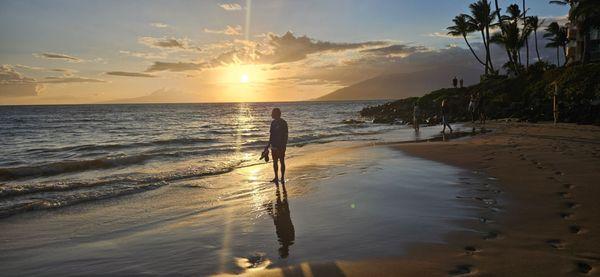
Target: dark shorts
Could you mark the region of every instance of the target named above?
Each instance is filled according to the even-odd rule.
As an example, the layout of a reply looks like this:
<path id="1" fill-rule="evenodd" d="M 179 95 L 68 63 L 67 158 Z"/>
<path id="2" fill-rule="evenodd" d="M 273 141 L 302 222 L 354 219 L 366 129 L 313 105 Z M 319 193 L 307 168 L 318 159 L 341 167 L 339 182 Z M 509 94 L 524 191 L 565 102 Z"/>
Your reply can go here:
<path id="1" fill-rule="evenodd" d="M 283 158 L 285 158 L 286 147 L 273 147 L 271 148 L 272 156 L 273 160 Z"/>

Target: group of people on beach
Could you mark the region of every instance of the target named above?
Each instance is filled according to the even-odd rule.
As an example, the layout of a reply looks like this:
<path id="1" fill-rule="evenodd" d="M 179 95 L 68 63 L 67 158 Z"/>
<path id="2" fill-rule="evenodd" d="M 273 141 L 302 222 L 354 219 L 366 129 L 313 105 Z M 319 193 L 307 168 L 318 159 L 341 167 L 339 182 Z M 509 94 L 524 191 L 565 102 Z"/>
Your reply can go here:
<path id="1" fill-rule="evenodd" d="M 477 117 L 480 124 L 485 124 L 486 117 L 485 110 L 485 100 L 483 94 L 477 93 L 472 93 L 470 97 L 469 103 L 467 109 L 471 117 L 471 121 L 474 126 Z M 449 115 L 450 117 L 449 107 L 447 99 L 443 99 L 441 102 L 440 111 L 441 122 L 443 127 L 442 133 L 445 133 L 447 127 L 452 134 L 453 130 L 449 123 Z M 413 127 L 415 132 L 419 132 L 420 123 L 421 111 L 419 104 L 419 100 L 414 102 L 413 111 Z"/>

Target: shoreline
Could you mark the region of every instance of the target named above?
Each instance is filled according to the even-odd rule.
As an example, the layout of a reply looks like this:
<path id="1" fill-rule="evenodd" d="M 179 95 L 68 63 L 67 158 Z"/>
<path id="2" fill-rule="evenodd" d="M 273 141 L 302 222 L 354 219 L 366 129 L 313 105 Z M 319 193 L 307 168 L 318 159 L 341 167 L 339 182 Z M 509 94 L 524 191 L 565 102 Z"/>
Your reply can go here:
<path id="1" fill-rule="evenodd" d="M 515 276 L 543 276 L 566 275 L 592 276 L 597 274 L 600 263 L 600 238 L 597 231 L 600 227 L 600 205 L 597 200 L 600 195 L 600 189 L 594 183 L 600 179 L 600 127 L 569 124 L 537 124 L 492 122 L 486 126 L 495 131 L 465 140 L 455 140 L 444 142 L 394 143 L 391 147 L 415 157 L 431 160 L 485 174 L 496 183 L 501 199 L 500 211 L 479 219 L 462 221 L 465 230 L 447 234 L 445 244 L 416 244 L 401 258 L 369 259 L 358 261 L 338 261 L 327 263 L 303 264 L 293 267 L 257 272 L 251 276 L 304 276 L 308 273 L 317 276 L 443 276 L 454 275 Z"/>
<path id="2" fill-rule="evenodd" d="M 332 262 L 311 262 L 309 257 L 298 255 L 296 260 L 271 263 L 262 256 L 236 256 L 243 274 L 254 276 L 361 276 L 417 275 L 438 276 L 479 274 L 484 275 L 542 275 L 597 274 L 600 257 L 600 240 L 594 231 L 599 228 L 597 197 L 600 191 L 591 184 L 598 178 L 600 151 L 600 128 L 593 126 L 491 123 L 487 126 L 495 131 L 468 138 L 445 141 L 435 138 L 422 142 L 371 143 L 336 147 L 320 152 L 316 148 L 291 160 L 287 193 L 290 197 L 292 220 L 298 236 L 302 237 L 302 229 L 311 225 L 308 220 L 319 210 L 329 216 L 346 210 L 325 210 L 317 206 L 344 203 L 362 193 L 349 193 L 348 188 L 339 185 L 359 182 L 361 174 L 366 165 L 384 156 L 411 163 L 423 160 L 423 165 L 461 169 L 451 201 L 466 208 L 471 216 L 447 217 L 448 226 L 460 226 L 456 229 L 445 229 L 441 242 L 424 242 L 416 240 L 398 250 L 397 255 L 379 255 L 376 247 L 371 250 L 372 258 L 346 259 L 331 258 Z M 102 202 L 72 206 L 56 211 L 39 211 L 5 219 L 0 222 L 11 233 L 33 227 L 32 231 L 50 236 L 52 242 L 47 244 L 12 242 L 8 249 L 35 249 L 37 244 L 41 253 L 32 260 L 37 261 L 53 247 L 59 247 L 57 261 L 75 262 L 79 260 L 64 250 L 80 252 L 82 261 L 92 258 L 96 252 L 119 251 L 121 244 L 130 245 L 130 251 L 143 260 L 145 252 L 188 251 L 191 258 L 197 259 L 199 249 L 188 248 L 201 242 L 218 247 L 219 243 L 197 236 L 219 231 L 203 225 L 218 224 L 225 220 L 225 231 L 233 233 L 224 237 L 220 261 L 222 266 L 232 258 L 227 246 L 231 237 L 239 236 L 234 227 L 250 218 L 249 234 L 266 230 L 273 236 L 273 222 L 261 210 L 265 199 L 272 199 L 274 187 L 261 181 L 271 174 L 269 164 L 240 169 L 228 174 L 174 184 L 157 190 Z M 220 200 L 213 203 L 198 203 L 197 194 L 214 194 Z M 175 272 L 191 272 L 188 264 L 164 262 Z M 152 273 L 137 266 L 121 272 L 131 274 Z M 50 235 L 45 230 L 68 230 L 72 235 Z M 290 246 L 292 253 L 302 247 L 307 241 L 300 241 Z M 12 259 L 26 255 L 26 251 L 2 255 Z M 404 200 L 386 200 L 395 207 L 408 199 L 422 199 L 409 197 Z M 345 226 L 333 218 L 328 228 Z M 101 221 L 88 226 L 78 224 L 91 220 Z M 226 193 L 215 194 L 218 187 L 226 187 Z M 178 242 L 166 248 L 160 248 L 167 242 Z M 18 267 L 13 260 L 10 268 L 15 272 Z M 230 268 L 222 267 L 219 272 L 232 272 Z M 8 243 L 10 235 L 5 234 L 2 239 Z M 229 187 L 232 182 L 246 185 Z M 91 234 L 79 231 L 89 227 Z M 60 246 L 62 238 L 68 246 Z M 310 262 L 297 261 L 306 257 Z M 342 172 L 330 169 L 345 168 Z M 392 236 L 402 236 L 392 231 Z M 150 255 L 150 262 L 157 257 Z M 368 203 L 384 203 L 372 200 Z M 61 222 L 71 224 L 62 227 Z M 89 271 L 95 267 L 83 267 Z M 246 243 L 257 244 L 246 239 Z"/>

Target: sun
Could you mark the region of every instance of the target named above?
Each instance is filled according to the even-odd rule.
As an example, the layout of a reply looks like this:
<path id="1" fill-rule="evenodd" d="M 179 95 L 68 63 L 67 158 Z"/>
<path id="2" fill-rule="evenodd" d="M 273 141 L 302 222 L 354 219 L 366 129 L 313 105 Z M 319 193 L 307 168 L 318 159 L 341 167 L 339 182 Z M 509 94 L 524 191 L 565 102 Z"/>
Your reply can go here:
<path id="1" fill-rule="evenodd" d="M 249 83 L 250 79 L 247 73 L 243 73 L 240 78 L 240 83 Z"/>

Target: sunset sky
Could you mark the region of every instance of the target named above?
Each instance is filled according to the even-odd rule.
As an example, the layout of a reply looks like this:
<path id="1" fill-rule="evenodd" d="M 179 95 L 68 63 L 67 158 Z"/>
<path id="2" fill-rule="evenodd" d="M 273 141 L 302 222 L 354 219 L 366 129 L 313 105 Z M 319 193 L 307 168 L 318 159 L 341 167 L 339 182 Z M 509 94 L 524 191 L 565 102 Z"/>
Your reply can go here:
<path id="1" fill-rule="evenodd" d="M 445 29 L 455 15 L 467 11 L 469 0 L 442 0 L 434 1 L 412 0 L 362 1 L 354 0 L 284 0 L 220 1 L 202 0 L 170 1 L 74 0 L 0 1 L 0 104 L 100 103 L 105 102 L 218 102 L 241 101 L 283 101 L 311 99 L 364 79 L 388 72 L 406 72 L 447 64 L 474 64 L 461 39 L 447 38 Z M 539 0 L 529 0 L 529 13 L 552 18 L 564 17 L 568 9 Z M 501 1 L 504 7 L 514 1 Z"/>

